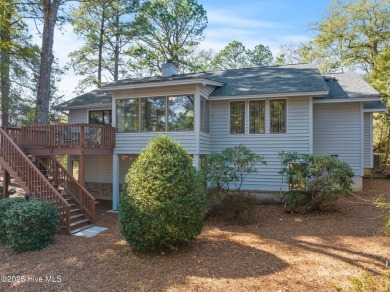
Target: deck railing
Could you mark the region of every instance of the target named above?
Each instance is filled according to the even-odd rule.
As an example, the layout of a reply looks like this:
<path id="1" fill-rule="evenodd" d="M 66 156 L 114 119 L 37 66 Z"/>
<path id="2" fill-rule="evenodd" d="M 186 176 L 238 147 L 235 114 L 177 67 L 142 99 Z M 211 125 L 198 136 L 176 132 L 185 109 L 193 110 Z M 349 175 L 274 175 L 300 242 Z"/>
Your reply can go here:
<path id="1" fill-rule="evenodd" d="M 4 130 L 0 128 L 0 157 L 4 166 L 21 180 L 29 190 L 37 199 L 41 199 L 49 201 L 55 204 L 58 209 L 58 214 L 61 226 L 66 228 L 67 232 L 70 232 L 70 205 L 30 160 L 23 152 L 13 140 Z"/>
<path id="2" fill-rule="evenodd" d="M 36 157 L 37 162 L 43 166 L 53 178 L 55 183 L 58 185 L 62 184 L 66 192 L 70 197 L 72 197 L 86 215 L 91 219 L 91 223 L 95 223 L 95 198 L 70 174 L 62 164 L 52 157 Z"/>
<path id="3" fill-rule="evenodd" d="M 109 126 L 105 126 L 92 124 L 53 124 L 51 125 L 39 125 L 23 126 L 21 130 L 22 144 L 22 148 L 58 148 L 62 147 L 73 148 L 115 148 L 115 128 Z"/>
<path id="4" fill-rule="evenodd" d="M 17 145 L 20 145 L 21 141 L 21 128 L 9 127 L 2 127 L 4 130 L 12 139 Z"/>

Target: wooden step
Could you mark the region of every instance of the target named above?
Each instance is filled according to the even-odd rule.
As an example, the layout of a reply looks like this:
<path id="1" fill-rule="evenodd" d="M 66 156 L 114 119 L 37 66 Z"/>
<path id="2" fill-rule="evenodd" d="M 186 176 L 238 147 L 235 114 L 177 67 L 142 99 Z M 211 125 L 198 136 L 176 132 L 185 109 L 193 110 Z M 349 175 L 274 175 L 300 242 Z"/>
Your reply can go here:
<path id="1" fill-rule="evenodd" d="M 83 227 L 90 224 L 90 219 L 83 219 L 78 221 L 77 221 L 70 224 L 70 227 L 72 231 L 79 228 Z"/>
<path id="2" fill-rule="evenodd" d="M 86 219 L 85 216 L 85 214 L 74 214 L 76 215 L 71 214 L 70 218 L 70 222 L 73 223 L 77 222 L 81 220 Z"/>

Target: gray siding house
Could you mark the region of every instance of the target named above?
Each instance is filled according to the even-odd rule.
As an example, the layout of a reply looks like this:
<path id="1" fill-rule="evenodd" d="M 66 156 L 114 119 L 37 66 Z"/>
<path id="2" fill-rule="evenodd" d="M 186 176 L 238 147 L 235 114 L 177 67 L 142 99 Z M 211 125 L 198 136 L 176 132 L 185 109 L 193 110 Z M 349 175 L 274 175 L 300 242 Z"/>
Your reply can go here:
<path id="1" fill-rule="evenodd" d="M 69 123 L 94 123 L 110 125 L 116 128 L 115 147 L 113 154 L 105 156 L 87 156 L 85 162 L 85 178 L 86 188 L 99 199 L 113 199 L 113 209 L 117 210 L 120 187 L 132 162 L 152 138 L 161 134 L 168 135 L 177 141 L 193 156 L 195 167 L 199 169 L 201 160 L 209 153 L 221 151 L 227 147 L 242 144 L 259 154 L 264 155 L 268 165 L 259 167 L 258 173 L 247 177 L 243 189 L 272 192 L 287 189 L 288 185 L 281 185 L 281 179 L 278 173 L 281 165 L 277 155 L 281 151 L 295 151 L 323 155 L 333 155 L 349 163 L 354 172 L 355 189 L 361 189 L 364 172 L 373 167 L 373 113 L 386 110 L 380 100 L 380 94 L 355 73 L 342 73 L 323 76 L 315 66 L 308 64 L 247 68 L 191 74 L 178 74 L 172 63 L 165 63 L 162 76 L 137 79 L 122 80 L 105 85 L 101 89 L 84 94 L 62 104 L 57 108 L 69 111 Z M 69 162 L 69 168 L 76 167 L 78 156 L 72 156 Z"/>

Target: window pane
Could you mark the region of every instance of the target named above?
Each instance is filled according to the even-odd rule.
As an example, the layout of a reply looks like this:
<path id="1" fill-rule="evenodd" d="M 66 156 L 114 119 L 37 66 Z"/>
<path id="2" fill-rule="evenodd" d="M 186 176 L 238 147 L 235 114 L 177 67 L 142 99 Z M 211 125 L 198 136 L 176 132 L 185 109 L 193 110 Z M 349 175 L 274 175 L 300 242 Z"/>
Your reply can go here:
<path id="1" fill-rule="evenodd" d="M 109 110 L 104 110 L 103 113 L 103 125 L 105 125 L 110 126 L 111 124 L 112 117 L 111 116 L 111 112 L 113 111 Z"/>
<path id="2" fill-rule="evenodd" d="M 159 131 L 166 131 L 165 125 L 166 125 L 166 97 L 159 97 L 157 98 L 148 98 L 142 99 L 141 107 L 142 115 L 142 131 L 150 131 L 154 132 Z"/>
<path id="3" fill-rule="evenodd" d="M 168 98 L 168 131 L 193 131 L 194 127 L 194 96 L 172 96 Z"/>
<path id="4" fill-rule="evenodd" d="M 117 132 L 139 132 L 139 99 L 128 99 L 126 100 L 117 100 L 116 107 L 116 126 Z"/>
<path id="5" fill-rule="evenodd" d="M 203 98 L 201 100 L 201 131 L 205 133 L 209 133 L 209 101 L 208 101 Z"/>
<path id="6" fill-rule="evenodd" d="M 261 134 L 265 133 L 265 101 L 250 101 L 249 104 L 249 133 L 252 134 Z"/>
<path id="7" fill-rule="evenodd" d="M 103 124 L 103 112 L 99 110 L 100 111 L 89 111 L 89 123 L 92 124 Z"/>
<path id="8" fill-rule="evenodd" d="M 270 102 L 270 133 L 286 133 L 286 100 L 273 100 L 271 101 Z"/>
<path id="9" fill-rule="evenodd" d="M 240 101 L 238 102 L 231 102 L 230 105 L 230 133 L 233 134 L 244 134 L 245 132 L 245 103 L 244 101 Z"/>

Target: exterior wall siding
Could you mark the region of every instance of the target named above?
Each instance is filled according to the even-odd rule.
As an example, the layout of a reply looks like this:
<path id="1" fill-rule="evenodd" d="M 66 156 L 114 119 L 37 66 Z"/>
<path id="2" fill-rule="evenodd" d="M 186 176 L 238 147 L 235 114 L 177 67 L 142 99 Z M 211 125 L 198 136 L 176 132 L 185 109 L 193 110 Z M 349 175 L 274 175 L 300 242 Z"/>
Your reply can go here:
<path id="1" fill-rule="evenodd" d="M 156 133 L 152 132 L 146 132 L 144 133 L 116 133 L 116 147 L 113 153 L 122 154 L 140 154 L 142 149 L 145 148 L 150 140 L 158 135 L 167 135 L 178 142 L 185 149 L 191 154 L 195 154 L 195 132 L 179 132 L 181 133 L 167 132 Z"/>
<path id="2" fill-rule="evenodd" d="M 211 147 L 211 136 L 210 134 L 201 132 L 200 135 L 200 154 L 208 154 L 210 153 L 212 148 Z"/>
<path id="3" fill-rule="evenodd" d="M 88 113 L 87 109 L 72 109 L 74 110 L 69 110 L 68 123 L 88 123 Z"/>
<path id="4" fill-rule="evenodd" d="M 323 155 L 338 155 L 338 158 L 349 163 L 356 176 L 361 176 L 361 111 L 359 103 L 338 103 L 336 104 L 314 104 L 313 110 L 314 112 L 314 154 Z"/>
<path id="5" fill-rule="evenodd" d="M 214 101 L 210 103 L 211 147 L 212 152 L 220 152 L 226 148 L 242 144 L 258 154 L 263 155 L 267 162 L 267 166 L 259 165 L 257 174 L 247 176 L 244 184 L 242 188 L 248 190 L 278 191 L 281 187 L 286 190 L 286 185 L 281 186 L 281 178 L 278 173 L 281 165 L 277 154 L 282 151 L 295 151 L 308 153 L 310 148 L 309 123 L 309 98 L 305 97 L 295 97 L 287 99 L 287 134 L 269 134 L 269 101 L 266 102 L 266 134 L 249 134 L 248 102 L 246 106 L 246 134 L 230 134 L 229 123 L 230 123 L 229 112 L 229 101 Z"/>

